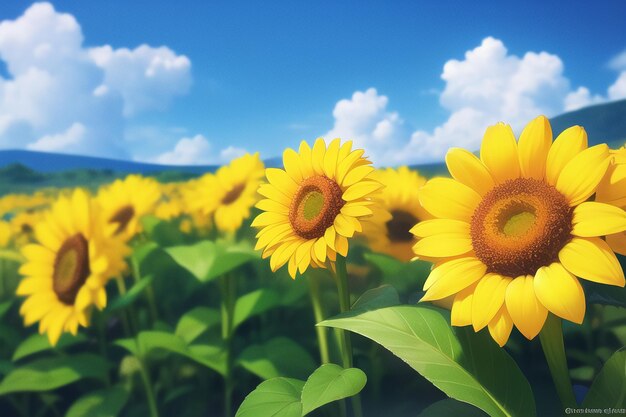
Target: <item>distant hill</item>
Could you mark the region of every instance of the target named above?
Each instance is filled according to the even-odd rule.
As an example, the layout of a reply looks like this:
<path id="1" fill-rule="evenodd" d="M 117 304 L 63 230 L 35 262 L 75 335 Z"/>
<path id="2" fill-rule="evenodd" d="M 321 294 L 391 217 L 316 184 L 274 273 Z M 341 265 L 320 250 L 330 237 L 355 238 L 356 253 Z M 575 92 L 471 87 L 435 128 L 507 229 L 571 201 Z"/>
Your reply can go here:
<path id="1" fill-rule="evenodd" d="M 589 140 L 589 144 L 593 145 L 605 142 L 613 144 L 623 145 L 626 140 L 626 100 L 619 101 L 591 106 L 585 108 L 560 115 L 551 119 L 552 130 L 555 136 L 570 126 L 577 125 L 584 127 L 587 132 Z"/>

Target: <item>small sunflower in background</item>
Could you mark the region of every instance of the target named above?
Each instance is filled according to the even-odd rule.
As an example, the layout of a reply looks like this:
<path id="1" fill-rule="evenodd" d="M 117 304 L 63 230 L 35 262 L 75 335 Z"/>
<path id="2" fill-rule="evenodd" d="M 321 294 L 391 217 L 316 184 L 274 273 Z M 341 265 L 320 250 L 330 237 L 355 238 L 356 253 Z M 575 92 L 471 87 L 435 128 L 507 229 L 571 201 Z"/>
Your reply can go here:
<path id="1" fill-rule="evenodd" d="M 613 152 L 613 161 L 608 170 L 603 180 L 600 184 L 596 192 L 596 200 L 604 203 L 611 204 L 626 210 L 626 148 L 622 148 Z M 606 236 L 606 241 L 613 251 L 626 257 L 626 231 L 619 233 L 611 234 Z"/>
<path id="2" fill-rule="evenodd" d="M 192 212 L 197 211 L 208 217 L 211 216 L 217 229 L 222 232 L 235 232 L 250 215 L 250 210 L 258 200 L 257 190 L 264 174 L 264 163 L 260 160 L 259 153 L 246 154 L 231 161 L 229 165 L 222 166 L 213 174 L 206 174 L 197 180 L 186 197 L 187 202 Z"/>
<path id="3" fill-rule="evenodd" d="M 44 210 L 26 209 L 28 210 L 19 211 L 11 218 L 10 223 L 12 229 L 13 241 L 16 247 L 20 247 L 33 241 L 34 237 L 34 231 L 35 227 L 43 218 L 43 214 Z"/>
<path id="4" fill-rule="evenodd" d="M 9 244 L 11 242 L 12 236 L 12 229 L 9 223 L 5 221 L 1 220 L 0 221 L 0 248 L 6 248 Z"/>
<path id="5" fill-rule="evenodd" d="M 123 180 L 119 179 L 99 190 L 97 197 L 98 203 L 102 207 L 103 215 L 109 225 L 108 230 L 114 235 L 122 237 L 126 240 L 131 239 L 142 230 L 140 219 L 145 215 L 152 213 L 161 196 L 160 186 L 156 180 L 138 175 L 129 175 Z"/>
<path id="6" fill-rule="evenodd" d="M 436 265 L 425 283 L 423 300 L 436 300 L 455 295 L 451 316 L 452 324 L 458 326 L 473 325 L 475 332 L 487 326 L 493 338 L 502 346 L 507 342 L 514 324 L 527 339 L 533 339 L 541 330 L 549 312 L 576 323 L 582 323 L 585 313 L 585 295 L 578 278 L 609 285 L 625 286 L 624 273 L 615 255 L 602 236 L 622 233 L 626 228 L 626 212 L 618 207 L 597 201 L 587 201 L 595 192 L 604 177 L 611 160 L 608 147 L 604 144 L 588 148 L 586 131 L 578 125 L 567 129 L 553 142 L 550 124 L 545 117 L 538 117 L 526 126 L 517 143 L 510 126 L 501 123 L 487 129 L 481 145 L 480 159 L 468 151 L 453 148 L 447 154 L 446 163 L 453 178 L 434 178 L 420 190 L 420 202 L 435 218 L 420 223 L 411 230 L 420 240 L 414 246 L 415 254 L 436 260 Z"/>
<path id="7" fill-rule="evenodd" d="M 121 238 L 108 236 L 104 231 L 105 219 L 101 217 L 98 207 L 85 191 L 78 189 L 69 197 L 60 197 L 41 221 L 35 226 L 36 243 L 26 245 L 20 250 L 27 261 L 19 268 L 19 273 L 24 276 L 16 291 L 17 295 L 27 297 L 19 310 L 27 326 L 39 321 L 39 333 L 47 333 L 50 344 L 54 346 L 63 332 L 77 333 L 78 326 L 88 327 L 91 307 L 104 308 L 107 301 L 105 286 L 109 278 L 118 274 L 124 258 L 129 252 Z"/>
<path id="8" fill-rule="evenodd" d="M 164 220 L 171 220 L 180 217 L 183 213 L 182 190 L 181 192 L 182 185 L 178 183 L 170 183 L 166 184 L 161 184 L 161 190 L 162 192 L 161 197 L 154 210 L 154 215 L 158 218 Z"/>
<path id="9" fill-rule="evenodd" d="M 419 188 L 426 183 L 426 179 L 406 166 L 395 169 L 390 168 L 378 170 L 371 175 L 385 186 L 377 196 L 386 212 L 373 216 L 370 221 L 364 222 L 363 231 L 371 247 L 375 251 L 388 254 L 402 261 L 408 261 L 415 257 L 412 248 L 416 240 L 410 231 L 417 223 L 432 217 L 421 205 L 419 201 Z"/>
<path id="10" fill-rule="evenodd" d="M 335 139 L 327 146 L 323 139 L 318 138 L 312 148 L 303 140 L 298 151 L 288 148 L 283 153 L 284 169 L 268 168 L 265 173 L 269 183 L 261 185 L 258 192 L 266 198 L 258 202 L 257 207 L 264 211 L 253 220 L 252 226 L 260 229 L 256 249 L 263 249 L 263 257 L 271 256 L 270 265 L 274 272 L 287 263 L 290 276 L 294 279 L 298 270 L 302 275 L 309 266 L 324 267 L 327 261 L 334 262 L 338 254 L 345 257 L 348 252 L 348 239 L 362 230 L 362 219 L 373 215 L 379 204 L 371 198 L 384 186 L 373 177 L 373 168 L 361 149 L 353 150 L 351 141 L 340 144 L 340 139 Z"/>

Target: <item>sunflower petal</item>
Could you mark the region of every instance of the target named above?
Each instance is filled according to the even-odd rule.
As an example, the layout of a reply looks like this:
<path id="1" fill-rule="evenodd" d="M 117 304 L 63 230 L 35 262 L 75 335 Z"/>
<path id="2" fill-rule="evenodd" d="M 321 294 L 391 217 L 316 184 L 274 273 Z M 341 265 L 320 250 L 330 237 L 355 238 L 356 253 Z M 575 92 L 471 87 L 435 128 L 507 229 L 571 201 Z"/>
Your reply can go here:
<path id="1" fill-rule="evenodd" d="M 440 218 L 454 219 L 469 222 L 476 208 L 481 200 L 480 195 L 467 186 L 455 180 L 446 178 L 435 178 L 428 181 L 420 190 L 420 202 L 425 209 L 434 216 Z"/>
<path id="2" fill-rule="evenodd" d="M 488 326 L 489 331 L 492 337 L 500 347 L 503 347 L 507 342 L 513 327 L 513 321 L 507 311 L 506 306 L 502 306 L 500 310 L 491 321 Z"/>
<path id="3" fill-rule="evenodd" d="M 575 237 L 561 249 L 558 256 L 560 261 L 567 270 L 580 278 L 604 284 L 613 285 L 623 287 L 625 283 L 624 273 L 614 253 L 605 241 L 599 238 L 583 238 Z"/>
<path id="4" fill-rule="evenodd" d="M 606 144 L 600 144 L 587 149 L 579 153 L 567 163 L 561 172 L 555 186 L 557 190 L 566 196 L 570 202 L 570 206 L 575 206 L 586 200 L 593 194 L 605 175 L 610 162 L 609 149 Z"/>
<path id="5" fill-rule="evenodd" d="M 581 237 L 590 237 L 601 236 L 618 233 L 626 230 L 626 211 L 618 207 L 611 205 L 598 202 L 584 202 L 575 207 L 573 215 L 573 227 L 572 234 Z"/>
<path id="6" fill-rule="evenodd" d="M 477 284 L 473 284 L 468 287 L 460 291 L 455 295 L 451 311 L 451 324 L 454 326 L 464 326 L 472 324 L 472 308 L 474 292 Z"/>
<path id="7" fill-rule="evenodd" d="M 485 194 L 494 187 L 494 180 L 486 166 L 481 161 L 481 160 L 472 153 L 464 149 L 458 148 L 451 148 L 447 153 L 445 159 L 448 169 L 452 177 L 459 182 L 469 187 L 481 195 Z"/>
<path id="8" fill-rule="evenodd" d="M 520 136 L 518 145 L 520 162 L 521 174 L 524 177 L 542 180 L 545 174 L 547 156 L 552 143 L 552 132 L 550 124 L 548 120 L 545 116 L 539 116 L 532 121 L 525 127 Z"/>
<path id="9" fill-rule="evenodd" d="M 480 158 L 491 173 L 496 183 L 502 183 L 510 179 L 514 179 L 520 177 L 520 168 L 517 144 L 512 130 L 510 126 L 503 123 L 499 123 L 491 126 L 487 129 L 482 142 L 480 152 Z"/>
<path id="10" fill-rule="evenodd" d="M 539 302 L 535 294 L 533 276 L 521 276 L 513 279 L 507 288 L 506 293 L 506 307 L 515 325 L 528 340 L 533 339 L 540 331 L 547 317 L 547 310 L 545 306 Z"/>
<path id="11" fill-rule="evenodd" d="M 428 301 L 441 299 L 457 293 L 466 288 L 480 279 L 486 274 L 486 266 L 476 258 L 467 257 L 445 262 L 432 270 L 424 286 L 426 293 L 422 299 L 424 301 Z"/>
<path id="12" fill-rule="evenodd" d="M 474 292 L 472 308 L 472 322 L 474 330 L 477 332 L 489 324 L 503 305 L 508 285 L 512 281 L 511 278 L 492 273 L 488 273 L 479 281 Z"/>
<path id="13" fill-rule="evenodd" d="M 572 126 L 561 133 L 554 141 L 548 153 L 546 165 L 546 179 L 550 185 L 555 185 L 561 172 L 568 162 L 574 158 L 578 154 L 587 148 L 588 144 L 587 135 L 586 131 L 580 126 Z"/>
<path id="14" fill-rule="evenodd" d="M 559 263 L 556 262 L 548 266 L 539 268 L 534 279 L 534 287 L 535 293 L 540 302 L 552 313 L 562 318 L 579 324 L 583 321 L 586 307 L 584 291 L 578 279 L 568 271 Z"/>

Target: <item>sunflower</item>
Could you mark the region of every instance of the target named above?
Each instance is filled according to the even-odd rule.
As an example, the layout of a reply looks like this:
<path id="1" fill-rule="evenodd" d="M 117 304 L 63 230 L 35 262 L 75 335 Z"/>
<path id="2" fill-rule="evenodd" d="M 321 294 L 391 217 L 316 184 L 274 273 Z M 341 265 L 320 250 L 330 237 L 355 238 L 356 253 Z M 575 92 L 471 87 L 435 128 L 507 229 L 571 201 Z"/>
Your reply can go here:
<path id="1" fill-rule="evenodd" d="M 108 279 L 118 273 L 124 257 L 129 251 L 120 238 L 108 237 L 104 232 L 104 222 L 94 201 L 83 190 L 77 190 L 69 197 L 60 197 L 45 216 L 44 220 L 36 225 L 35 232 L 37 243 L 25 245 L 21 250 L 26 262 L 19 268 L 19 273 L 24 276 L 16 291 L 17 295 L 27 297 L 20 309 L 20 314 L 24 316 L 24 321 L 27 326 L 39 321 L 39 333 L 46 332 L 51 345 L 55 345 L 63 331 L 76 334 L 79 325 L 88 326 L 91 305 L 102 309 L 106 304 L 105 285 Z"/>
<path id="2" fill-rule="evenodd" d="M 416 241 L 414 237 L 410 232 L 411 228 L 420 221 L 432 218 L 422 207 L 419 202 L 419 188 L 426 183 L 426 179 L 417 173 L 404 166 L 397 169 L 388 168 L 375 171 L 372 176 L 385 186 L 377 196 L 385 210 L 381 215 L 372 216 L 370 221 L 364 222 L 363 230 L 372 249 L 379 252 L 386 253 L 402 261 L 410 261 L 414 256 L 412 248 Z"/>
<path id="3" fill-rule="evenodd" d="M 39 223 L 43 218 L 44 210 L 27 209 L 16 213 L 11 219 L 10 224 L 12 229 L 13 241 L 16 247 L 20 247 L 33 241 L 34 237 L 34 231 L 35 225 Z"/>
<path id="4" fill-rule="evenodd" d="M 306 142 L 302 141 L 298 152 L 288 148 L 283 153 L 284 169 L 268 168 L 265 173 L 269 183 L 261 185 L 258 192 L 265 197 L 256 206 L 263 211 L 253 222 L 251 226 L 260 228 L 256 249 L 264 248 L 263 257 L 271 256 L 270 265 L 273 271 L 288 263 L 288 270 L 293 279 L 297 272 L 304 273 L 309 265 L 324 267 L 327 260 L 334 263 L 337 253 L 345 257 L 348 251 L 348 239 L 362 230 L 361 219 L 372 215 L 378 204 L 371 198 L 383 186 L 373 178 L 373 169 L 370 161 L 363 156 L 364 150 L 352 150 L 352 142 L 348 141 L 341 145 L 339 139 L 333 140 L 327 147 L 323 139 L 319 138 L 311 149 Z"/>
<path id="5" fill-rule="evenodd" d="M 609 148 L 604 144 L 587 148 L 587 135 L 582 127 L 574 126 L 561 133 L 553 143 L 551 128 L 547 118 L 540 116 L 527 125 L 517 143 L 510 127 L 501 123 L 487 129 L 481 145 L 480 159 L 468 151 L 452 148 L 446 156 L 446 163 L 453 178 L 436 178 L 427 182 L 420 192 L 420 203 L 436 218 L 419 223 L 411 230 L 420 240 L 413 246 L 416 255 L 436 259 L 435 266 L 424 285 L 426 293 L 422 300 L 437 300 L 455 294 L 451 317 L 452 324 L 460 326 L 473 324 L 475 332 L 487 326 L 493 338 L 502 346 L 506 343 L 514 324 L 527 339 L 533 339 L 542 328 L 549 312 L 576 323 L 582 323 L 585 311 L 585 296 L 578 278 L 610 285 L 625 286 L 624 273 L 614 253 L 600 236 L 623 232 L 626 228 L 626 212 L 612 205 L 588 200 L 594 194 L 610 163 Z"/>
<path id="6" fill-rule="evenodd" d="M 599 186 L 596 193 L 596 200 L 602 202 L 610 204 L 626 209 L 626 147 L 613 152 L 614 158 L 603 180 Z M 606 236 L 606 241 L 613 251 L 622 255 L 626 256 L 626 231 L 619 233 L 611 234 Z"/>
<path id="7" fill-rule="evenodd" d="M 9 223 L 5 221 L 1 220 L 0 221 L 0 249 L 4 248 L 8 246 L 11 240 L 12 236 L 12 229 Z"/>
<path id="8" fill-rule="evenodd" d="M 109 230 L 111 234 L 122 237 L 126 240 L 129 240 L 142 230 L 140 220 L 143 216 L 152 212 L 161 195 L 159 184 L 156 180 L 138 175 L 129 175 L 124 180 L 119 179 L 107 186 L 101 188 L 97 196 L 98 203 L 102 208 L 104 217 L 110 225 Z"/>
<path id="9" fill-rule="evenodd" d="M 160 201 L 157 204 L 154 213 L 157 218 L 164 220 L 172 220 L 182 215 L 183 210 L 183 206 L 181 192 L 181 184 L 173 183 L 163 184 L 162 183 L 161 188 L 162 193 Z"/>
<path id="10" fill-rule="evenodd" d="M 264 173 L 264 165 L 259 157 L 259 153 L 247 154 L 235 159 L 228 165 L 220 167 L 215 174 L 206 174 L 197 181 L 191 192 L 187 193 L 187 201 L 191 211 L 198 211 L 206 216 L 212 216 L 216 228 L 223 232 L 235 232 L 250 215 L 250 210 L 258 200 L 257 191 Z"/>

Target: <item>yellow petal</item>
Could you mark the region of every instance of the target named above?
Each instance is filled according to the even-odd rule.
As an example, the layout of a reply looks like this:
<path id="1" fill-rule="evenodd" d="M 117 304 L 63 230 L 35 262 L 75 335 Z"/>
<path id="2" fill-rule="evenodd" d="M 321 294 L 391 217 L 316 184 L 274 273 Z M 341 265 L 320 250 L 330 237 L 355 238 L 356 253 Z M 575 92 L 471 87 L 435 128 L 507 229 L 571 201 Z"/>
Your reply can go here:
<path id="1" fill-rule="evenodd" d="M 289 221 L 287 215 L 273 212 L 263 212 L 257 216 L 254 220 L 251 225 L 253 227 L 260 227 L 272 225 L 285 223 Z"/>
<path id="2" fill-rule="evenodd" d="M 324 174 L 323 170 L 323 166 L 324 158 L 326 151 L 326 144 L 322 138 L 318 138 L 315 142 L 312 151 L 312 167 L 316 174 L 320 175 Z"/>
<path id="3" fill-rule="evenodd" d="M 477 284 L 474 284 L 460 291 L 455 295 L 451 311 L 451 324 L 454 326 L 464 326 L 472 324 L 472 307 L 474 291 Z"/>
<path id="4" fill-rule="evenodd" d="M 45 278 L 34 277 L 30 278 L 24 278 L 19 284 L 16 290 L 16 295 L 21 296 L 29 295 L 36 293 L 40 291 L 45 291 L 52 290 L 52 280 L 49 278 Z"/>
<path id="5" fill-rule="evenodd" d="M 468 233 L 445 233 L 430 236 L 423 238 L 416 242 L 413 248 L 414 253 L 418 256 L 441 258 L 462 255 L 473 250 L 472 239 Z"/>
<path id="6" fill-rule="evenodd" d="M 72 309 L 68 307 L 64 307 L 58 312 L 52 320 L 47 328 L 48 339 L 50 343 L 50 345 L 54 347 L 56 345 L 65 325 L 65 323 L 72 311 Z"/>
<path id="7" fill-rule="evenodd" d="M 300 159 L 298 154 L 291 148 L 287 148 L 283 153 L 283 162 L 285 170 L 290 177 L 297 183 L 301 181 L 303 177 L 300 167 Z"/>
<path id="8" fill-rule="evenodd" d="M 452 177 L 459 182 L 469 187 L 481 195 L 485 194 L 494 187 L 494 181 L 489 171 L 479 158 L 472 153 L 462 148 L 451 148 L 447 153 L 445 159 L 449 171 Z"/>
<path id="9" fill-rule="evenodd" d="M 546 165 L 546 180 L 551 185 L 555 185 L 561 172 L 568 162 L 574 158 L 578 154 L 587 148 L 588 144 L 586 131 L 581 126 L 573 126 L 561 132 L 552 145 L 548 153 Z"/>
<path id="10" fill-rule="evenodd" d="M 323 165 L 324 174 L 329 178 L 334 178 L 337 167 L 337 160 L 340 147 L 340 139 L 334 139 L 329 145 L 324 156 Z"/>
<path id="11" fill-rule="evenodd" d="M 266 176 L 269 182 L 278 189 L 282 191 L 284 194 L 291 195 L 295 193 L 298 187 L 297 183 L 283 170 L 275 168 L 266 168 Z"/>
<path id="12" fill-rule="evenodd" d="M 606 242 L 599 238 L 581 238 L 575 237 L 561 249 L 558 256 L 560 261 L 567 270 L 580 278 L 604 284 L 613 285 L 623 287 L 625 283 L 624 273 L 615 255 Z"/>
<path id="13" fill-rule="evenodd" d="M 470 235 L 470 227 L 469 223 L 460 220 L 444 219 L 432 219 L 423 221 L 414 226 L 410 231 L 413 234 L 417 237 L 426 237 L 438 234 L 446 234 L 450 233 L 455 234 L 465 234 Z"/>
<path id="14" fill-rule="evenodd" d="M 490 171 L 493 178 L 497 184 L 502 183 L 510 179 L 514 179 L 520 177 L 520 170 L 517 144 L 512 130 L 510 126 L 503 123 L 499 123 L 488 128 L 485 134 L 481 145 L 480 154 L 480 158 L 485 165 Z"/>
<path id="15" fill-rule="evenodd" d="M 357 164 L 364 153 L 364 150 L 358 149 L 351 152 L 342 160 L 338 160 L 338 166 L 336 172 L 336 179 L 339 184 L 341 184 L 346 174 L 350 171 L 353 166 Z"/>
<path id="16" fill-rule="evenodd" d="M 317 240 L 314 245 L 314 250 L 316 258 L 321 262 L 325 262 L 326 258 L 326 249 L 327 247 L 325 239 L 322 237 Z"/>
<path id="17" fill-rule="evenodd" d="M 291 203 L 290 197 L 284 193 L 284 190 L 282 191 L 270 184 L 264 184 L 259 187 L 258 192 L 261 195 L 284 205 L 288 207 Z"/>
<path id="18" fill-rule="evenodd" d="M 336 250 L 335 246 L 336 232 L 334 226 L 331 226 L 326 229 L 324 236 L 327 246 L 333 250 Z"/>
<path id="19" fill-rule="evenodd" d="M 547 156 L 552 143 L 552 132 L 550 124 L 548 120 L 545 116 L 539 116 L 529 123 L 521 133 L 518 145 L 520 162 L 521 173 L 522 177 L 533 178 L 540 180 L 544 179 Z"/>
<path id="20" fill-rule="evenodd" d="M 586 307 L 584 291 L 578 279 L 569 272 L 559 263 L 556 262 L 549 266 L 539 268 L 534 279 L 534 287 L 535 293 L 540 302 L 552 313 L 562 318 L 579 324 L 583 321 Z"/>
<path id="21" fill-rule="evenodd" d="M 345 257 L 347 256 L 349 247 L 348 245 L 348 241 L 346 237 L 339 235 L 336 236 L 335 244 L 335 248 L 336 252 Z"/>
<path id="22" fill-rule="evenodd" d="M 506 292 L 506 307 L 515 325 L 527 339 L 533 339 L 540 331 L 547 317 L 547 310 L 545 306 L 539 302 L 535 294 L 534 285 L 532 275 L 516 277 L 508 286 Z"/>
<path id="23" fill-rule="evenodd" d="M 494 273 L 488 273 L 479 281 L 474 292 L 472 308 L 472 321 L 473 327 L 476 332 L 488 325 L 503 305 L 507 288 L 512 278 L 502 276 Z"/>
<path id="24" fill-rule="evenodd" d="M 486 271 L 486 266 L 476 258 L 467 257 L 445 262 L 432 270 L 424 286 L 426 293 L 422 299 L 424 301 L 436 300 L 444 298 L 457 293 L 466 288 L 483 277 Z"/>
<path id="25" fill-rule="evenodd" d="M 566 196 L 570 202 L 570 206 L 575 206 L 588 199 L 595 191 L 605 174 L 610 163 L 609 150 L 607 144 L 600 144 L 587 149 L 579 153 L 564 167 L 559 176 L 555 186 L 557 190 Z"/>
<path id="26" fill-rule="evenodd" d="M 349 187 L 354 184 L 362 180 L 375 170 L 371 165 L 363 165 L 350 170 L 345 176 L 341 184 L 344 187 Z"/>
<path id="27" fill-rule="evenodd" d="M 308 144 L 304 141 L 300 142 L 299 152 L 298 150 L 300 163 L 299 163 L 301 171 L 304 179 L 310 177 L 315 174 L 314 173 L 312 165 L 312 151 Z"/>
<path id="28" fill-rule="evenodd" d="M 352 237 L 355 232 L 354 224 L 350 221 L 348 217 L 340 213 L 335 217 L 334 222 L 334 226 L 338 234 L 347 237 Z"/>
<path id="29" fill-rule="evenodd" d="M 513 327 L 513 322 L 508 312 L 507 311 L 506 306 L 502 306 L 500 310 L 491 321 L 488 326 L 489 331 L 493 339 L 497 342 L 500 347 L 503 347 L 507 342 Z"/>
<path id="30" fill-rule="evenodd" d="M 283 214 L 287 215 L 289 212 L 289 208 L 282 204 L 273 200 L 268 199 L 264 199 L 259 201 L 256 205 L 257 208 L 264 211 L 269 211 Z"/>
<path id="31" fill-rule="evenodd" d="M 428 181 L 420 190 L 419 198 L 422 205 L 429 213 L 438 218 L 453 219 L 469 222 L 476 208 L 481 200 L 480 195 L 470 188 L 455 180 L 446 178 L 435 178 Z"/>
<path id="32" fill-rule="evenodd" d="M 382 184 L 375 181 L 361 181 L 347 188 L 344 192 L 342 197 L 344 201 L 351 201 L 366 197 L 371 194 L 383 187 Z"/>
<path id="33" fill-rule="evenodd" d="M 595 200 L 619 206 L 626 207 L 626 163 L 619 165 L 611 165 L 596 191 Z"/>
<path id="34" fill-rule="evenodd" d="M 618 207 L 612 205 L 596 202 L 584 202 L 574 208 L 572 235 L 583 237 L 590 237 L 601 236 L 618 233 L 626 230 L 626 211 Z"/>
<path id="35" fill-rule="evenodd" d="M 348 203 L 343 206 L 341 210 L 341 213 L 347 216 L 355 217 L 359 217 L 368 216 L 373 214 L 372 210 L 366 206 L 361 205 L 357 204 L 352 204 Z"/>
<path id="36" fill-rule="evenodd" d="M 622 233 L 614 234 L 606 236 L 606 241 L 607 243 L 613 251 L 626 257 L 626 232 Z"/>

